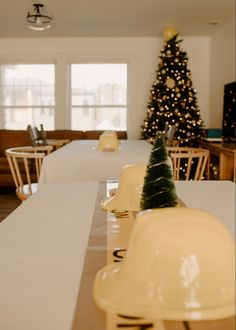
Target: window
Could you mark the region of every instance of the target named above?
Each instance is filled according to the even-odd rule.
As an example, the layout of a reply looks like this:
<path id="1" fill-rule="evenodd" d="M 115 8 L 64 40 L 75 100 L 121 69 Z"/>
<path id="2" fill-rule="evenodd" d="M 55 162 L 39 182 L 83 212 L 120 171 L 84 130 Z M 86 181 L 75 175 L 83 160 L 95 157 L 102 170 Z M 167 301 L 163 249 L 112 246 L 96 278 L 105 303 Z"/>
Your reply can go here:
<path id="1" fill-rule="evenodd" d="M 46 129 L 54 129 L 55 93 L 55 68 L 54 64 L 16 64 L 8 65 L 0 65 L 0 114 L 3 125 L 6 129 L 26 129 L 28 124 L 38 126 L 42 123 Z"/>
<path id="2" fill-rule="evenodd" d="M 127 128 L 126 122 L 127 114 L 127 64 L 122 63 L 116 64 L 110 63 L 108 64 L 101 63 L 97 64 L 72 64 L 71 67 L 71 125 L 72 129 L 85 130 L 103 130 L 107 129 L 120 130 L 126 130 Z"/>

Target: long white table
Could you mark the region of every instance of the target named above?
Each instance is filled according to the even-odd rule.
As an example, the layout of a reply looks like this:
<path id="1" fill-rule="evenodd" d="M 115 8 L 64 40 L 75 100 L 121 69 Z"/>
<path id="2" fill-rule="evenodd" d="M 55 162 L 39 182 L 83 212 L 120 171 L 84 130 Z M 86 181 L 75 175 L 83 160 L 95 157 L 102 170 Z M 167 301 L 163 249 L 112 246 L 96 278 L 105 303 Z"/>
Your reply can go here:
<path id="1" fill-rule="evenodd" d="M 99 182 L 70 181 L 68 182 L 56 182 L 43 185 L 38 191 L 19 207 L 0 224 L 0 329 L 9 330 L 67 330 L 71 329 L 81 278 L 90 231 L 91 224 L 96 213 L 95 204 L 98 192 Z M 201 208 L 215 215 L 226 226 L 233 236 L 235 235 L 235 183 L 227 181 L 198 181 L 182 182 L 175 182 L 178 195 L 187 207 Z M 104 214 L 106 220 L 106 212 L 101 210 Z M 92 314 L 87 318 L 92 320 Z M 97 236 L 101 234 L 98 229 Z"/>
<path id="2" fill-rule="evenodd" d="M 40 186 L 45 183 L 53 181 L 84 180 L 95 180 L 99 181 L 112 180 L 118 180 L 120 175 L 121 169 L 124 165 L 135 164 L 145 164 L 148 162 L 152 147 L 150 144 L 143 140 L 121 140 L 119 150 L 111 152 L 98 150 L 98 140 L 77 140 L 70 143 L 49 155 L 44 159 L 39 182 Z"/>
<path id="3" fill-rule="evenodd" d="M 83 267 L 84 257 L 87 245 L 97 192 L 98 182 L 63 182 L 46 185 L 22 204 L 8 217 L 0 225 L 0 329 L 5 330 L 69 330 L 72 322 L 80 281 L 80 277 Z"/>

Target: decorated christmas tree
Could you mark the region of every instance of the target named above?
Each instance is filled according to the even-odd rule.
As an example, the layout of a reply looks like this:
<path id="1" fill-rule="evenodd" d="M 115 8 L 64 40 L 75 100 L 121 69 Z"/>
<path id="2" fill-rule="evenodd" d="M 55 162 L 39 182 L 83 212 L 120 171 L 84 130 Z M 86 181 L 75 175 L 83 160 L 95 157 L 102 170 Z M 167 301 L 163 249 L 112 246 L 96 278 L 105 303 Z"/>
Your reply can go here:
<path id="1" fill-rule="evenodd" d="M 166 29 L 164 32 L 164 47 L 160 53 L 160 61 L 156 79 L 153 83 L 148 104 L 146 118 L 142 126 L 141 136 L 153 144 L 157 131 L 163 131 L 168 127 L 174 126 L 176 128 L 175 139 L 179 141 L 179 146 L 197 146 L 199 137 L 202 135 L 201 130 L 203 123 L 200 117 L 200 113 L 197 102 L 196 90 L 193 87 L 190 70 L 187 68 L 188 60 L 186 52 L 181 49 L 181 44 L 182 40 L 178 40 L 178 35 L 174 29 Z"/>
<path id="2" fill-rule="evenodd" d="M 176 206 L 177 202 L 177 198 L 175 190 L 175 186 L 172 177 L 172 173 L 170 165 L 168 163 L 168 158 L 164 138 L 162 132 L 157 132 L 156 140 L 155 141 L 152 150 L 147 168 L 146 174 L 144 178 L 144 182 L 140 205 L 141 210 L 157 208 L 170 207 Z"/>

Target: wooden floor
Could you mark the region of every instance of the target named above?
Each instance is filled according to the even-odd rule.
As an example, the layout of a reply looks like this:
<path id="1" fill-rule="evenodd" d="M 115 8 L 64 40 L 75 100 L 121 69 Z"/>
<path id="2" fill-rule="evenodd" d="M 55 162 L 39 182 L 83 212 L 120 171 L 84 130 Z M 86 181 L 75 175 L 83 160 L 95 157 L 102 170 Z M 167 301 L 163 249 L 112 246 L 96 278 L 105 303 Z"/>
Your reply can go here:
<path id="1" fill-rule="evenodd" d="M 15 187 L 1 187 L 0 190 L 0 222 L 2 221 L 12 212 L 21 204 L 20 200 L 18 199 L 15 193 Z"/>

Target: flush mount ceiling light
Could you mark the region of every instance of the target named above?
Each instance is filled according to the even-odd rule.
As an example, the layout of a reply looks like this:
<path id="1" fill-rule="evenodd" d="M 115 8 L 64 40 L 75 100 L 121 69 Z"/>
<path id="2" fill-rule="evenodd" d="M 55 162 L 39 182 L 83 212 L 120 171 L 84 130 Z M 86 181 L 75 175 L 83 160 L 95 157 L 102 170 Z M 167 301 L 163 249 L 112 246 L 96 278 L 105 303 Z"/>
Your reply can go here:
<path id="1" fill-rule="evenodd" d="M 213 25 L 218 25 L 220 22 L 216 20 L 212 20 L 208 22 L 210 23 L 208 24 Z"/>
<path id="2" fill-rule="evenodd" d="M 52 17 L 52 16 L 44 12 L 44 6 L 43 4 L 35 3 L 37 4 L 33 4 L 34 9 L 30 12 L 28 12 L 26 19 L 27 19 L 28 27 L 31 29 L 40 31 L 45 30 L 50 28 L 51 26 L 50 24 L 53 18 Z"/>

